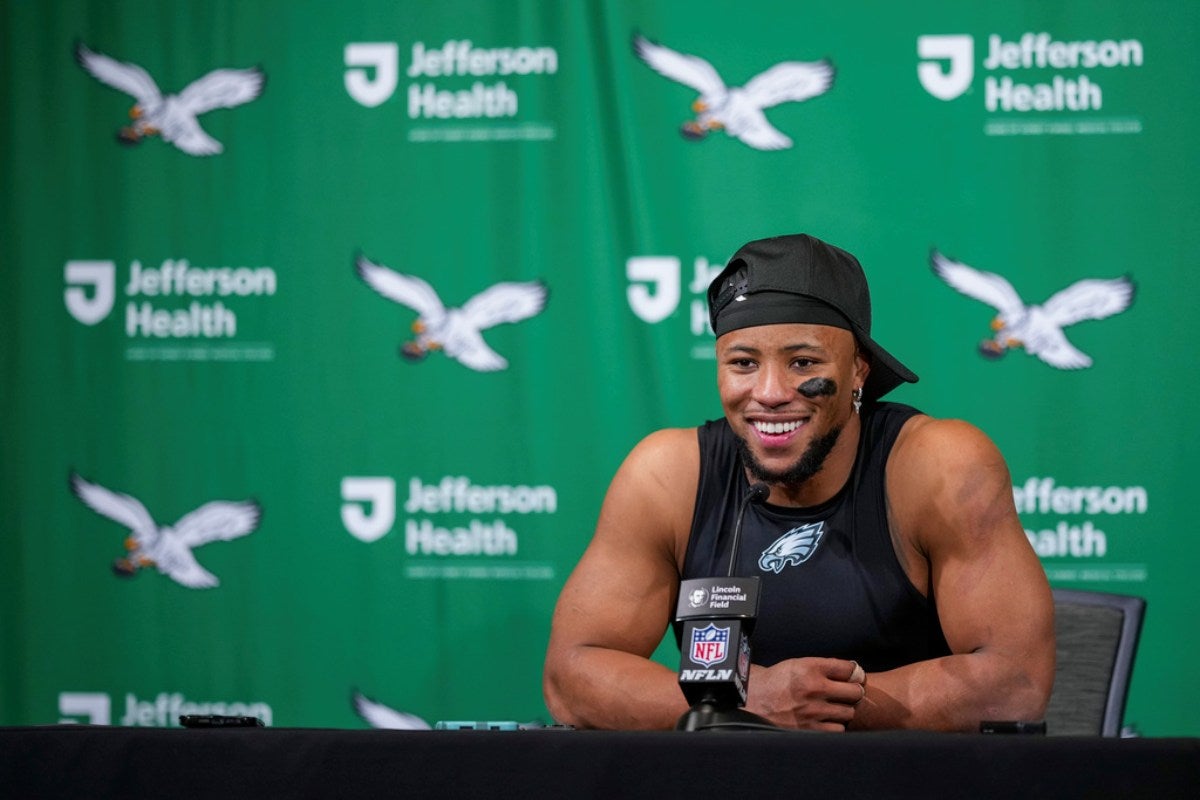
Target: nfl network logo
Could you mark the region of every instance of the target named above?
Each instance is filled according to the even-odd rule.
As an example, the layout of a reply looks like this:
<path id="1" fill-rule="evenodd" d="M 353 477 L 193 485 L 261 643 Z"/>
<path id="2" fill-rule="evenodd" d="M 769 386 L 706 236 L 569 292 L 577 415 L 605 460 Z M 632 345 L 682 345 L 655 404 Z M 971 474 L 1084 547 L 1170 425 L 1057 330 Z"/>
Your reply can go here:
<path id="1" fill-rule="evenodd" d="M 690 657 L 693 662 L 709 667 L 716 663 L 722 662 L 726 657 L 730 627 L 719 628 L 710 622 L 706 627 L 693 629 Z"/>

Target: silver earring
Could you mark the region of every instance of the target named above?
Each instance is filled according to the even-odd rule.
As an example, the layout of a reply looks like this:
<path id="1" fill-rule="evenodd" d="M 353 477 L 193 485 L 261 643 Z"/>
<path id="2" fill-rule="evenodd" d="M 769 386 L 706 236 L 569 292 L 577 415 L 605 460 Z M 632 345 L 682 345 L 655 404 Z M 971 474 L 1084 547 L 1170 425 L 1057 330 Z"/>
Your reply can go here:
<path id="1" fill-rule="evenodd" d="M 852 395 L 852 401 L 854 412 L 859 414 L 861 408 L 863 391 L 861 387 L 853 390 Z"/>

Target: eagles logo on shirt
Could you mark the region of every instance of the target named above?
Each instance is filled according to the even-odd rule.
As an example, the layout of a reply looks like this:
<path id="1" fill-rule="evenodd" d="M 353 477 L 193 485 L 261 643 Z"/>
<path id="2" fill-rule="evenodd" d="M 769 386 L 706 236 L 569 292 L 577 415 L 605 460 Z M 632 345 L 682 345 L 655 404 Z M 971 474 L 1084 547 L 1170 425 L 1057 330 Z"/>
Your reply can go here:
<path id="1" fill-rule="evenodd" d="M 759 568 L 779 574 L 786 566 L 804 563 L 815 551 L 823 533 L 824 521 L 820 521 L 793 528 L 777 539 L 760 555 Z"/>

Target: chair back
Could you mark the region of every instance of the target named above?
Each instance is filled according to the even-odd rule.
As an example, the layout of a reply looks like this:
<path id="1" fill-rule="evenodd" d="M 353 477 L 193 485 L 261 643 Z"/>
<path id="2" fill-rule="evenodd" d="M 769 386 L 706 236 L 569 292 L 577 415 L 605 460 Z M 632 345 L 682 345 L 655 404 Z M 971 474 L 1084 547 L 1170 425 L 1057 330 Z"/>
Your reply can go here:
<path id="1" fill-rule="evenodd" d="M 1130 679 L 1146 606 L 1143 597 L 1077 590 L 1054 589 L 1057 666 L 1054 687 L 1046 713 L 1047 735 L 1097 735 L 1115 737 L 1120 735 Z"/>

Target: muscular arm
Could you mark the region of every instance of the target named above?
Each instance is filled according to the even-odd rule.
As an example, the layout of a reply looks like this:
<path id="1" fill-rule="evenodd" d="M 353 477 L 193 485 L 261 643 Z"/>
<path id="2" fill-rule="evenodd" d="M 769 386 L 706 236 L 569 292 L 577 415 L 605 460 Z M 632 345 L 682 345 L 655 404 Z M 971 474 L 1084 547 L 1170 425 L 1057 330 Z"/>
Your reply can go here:
<path id="1" fill-rule="evenodd" d="M 561 592 L 554 614 L 543 679 L 543 691 L 548 708 L 557 721 L 581 727 L 616 728 L 670 728 L 688 708 L 673 671 L 648 659 L 661 641 L 674 609 L 680 576 L 679 570 L 690 527 L 699 467 L 698 445 L 695 430 L 671 429 L 647 436 L 628 456 L 609 487 L 592 541 Z"/>
<path id="2" fill-rule="evenodd" d="M 851 728 L 914 728 L 973 731 L 985 719 L 1037 720 L 1043 717 L 1053 680 L 1055 662 L 1052 600 L 1045 574 L 1025 536 L 1013 504 L 1010 475 L 999 452 L 983 433 L 965 423 L 918 418 L 902 434 L 888 466 L 888 497 L 898 552 L 916 586 L 927 585 L 936 601 L 942 628 L 953 655 L 866 676 L 867 695 L 856 707 Z"/>

